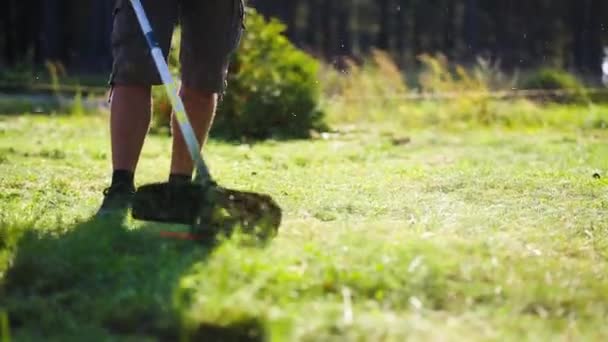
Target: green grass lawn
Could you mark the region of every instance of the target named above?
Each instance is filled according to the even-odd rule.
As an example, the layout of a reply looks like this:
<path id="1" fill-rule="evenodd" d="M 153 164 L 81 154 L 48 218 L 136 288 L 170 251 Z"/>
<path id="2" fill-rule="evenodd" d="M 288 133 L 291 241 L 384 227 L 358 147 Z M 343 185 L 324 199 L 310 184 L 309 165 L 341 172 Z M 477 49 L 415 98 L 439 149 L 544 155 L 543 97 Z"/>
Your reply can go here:
<path id="1" fill-rule="evenodd" d="M 270 193 L 284 207 L 285 219 L 278 236 L 264 247 L 230 241 L 213 248 L 186 242 L 163 240 L 156 235 L 160 229 L 182 228 L 133 221 L 107 222 L 92 219 L 111 174 L 106 115 L 76 117 L 0 116 L 0 316 L 8 317 L 13 341 L 46 340 L 205 340 L 390 341 L 417 340 L 606 340 L 608 336 L 608 186 L 593 174 L 608 171 L 608 130 L 539 128 L 406 129 L 396 125 L 360 125 L 311 141 L 274 142 L 246 145 L 211 142 L 206 152 L 212 171 L 225 186 Z M 152 136 L 147 142 L 137 177 L 138 184 L 165 180 L 168 171 L 170 143 L 168 137 Z"/>

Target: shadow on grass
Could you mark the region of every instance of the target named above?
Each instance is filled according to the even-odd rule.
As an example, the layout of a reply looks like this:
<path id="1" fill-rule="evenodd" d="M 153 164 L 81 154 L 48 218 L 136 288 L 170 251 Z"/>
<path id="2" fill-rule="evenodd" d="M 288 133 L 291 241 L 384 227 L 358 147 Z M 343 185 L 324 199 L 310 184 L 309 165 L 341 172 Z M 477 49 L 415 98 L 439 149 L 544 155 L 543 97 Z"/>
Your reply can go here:
<path id="1" fill-rule="evenodd" d="M 146 337 L 158 340 L 175 340 L 186 337 L 192 340 L 262 341 L 265 335 L 263 326 L 256 318 L 226 327 L 206 323 L 185 335 L 180 326 L 180 314 L 173 303 L 173 294 L 182 276 L 188 272 L 194 264 L 204 262 L 213 253 L 214 245 L 197 242 L 170 240 L 159 238 L 157 225 L 149 224 L 137 229 L 128 229 L 121 220 L 91 219 L 73 227 L 62 234 L 39 234 L 31 231 L 21 238 L 17 246 L 14 261 L 4 277 L 4 299 L 0 299 L 0 305 L 7 309 L 15 338 L 30 339 L 54 337 L 62 339 L 85 338 L 91 340 L 125 337 Z"/>

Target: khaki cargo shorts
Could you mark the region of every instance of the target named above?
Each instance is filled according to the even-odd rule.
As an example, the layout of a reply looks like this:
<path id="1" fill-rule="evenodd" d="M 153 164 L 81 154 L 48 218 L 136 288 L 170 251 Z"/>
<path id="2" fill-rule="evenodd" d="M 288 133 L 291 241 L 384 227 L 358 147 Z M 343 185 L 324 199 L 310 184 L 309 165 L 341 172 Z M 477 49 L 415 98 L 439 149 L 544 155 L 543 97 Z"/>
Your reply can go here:
<path id="1" fill-rule="evenodd" d="M 182 31 L 180 53 L 182 85 L 199 90 L 222 93 L 225 89 L 227 72 L 231 55 L 238 47 L 243 31 L 243 24 L 245 12 L 244 0 L 141 0 L 153 29 L 156 38 L 166 58 L 169 52 L 174 29 L 179 23 Z M 115 0 L 111 41 L 114 60 L 112 73 L 110 79 L 110 85 L 158 85 L 162 83 L 129 0 Z"/>

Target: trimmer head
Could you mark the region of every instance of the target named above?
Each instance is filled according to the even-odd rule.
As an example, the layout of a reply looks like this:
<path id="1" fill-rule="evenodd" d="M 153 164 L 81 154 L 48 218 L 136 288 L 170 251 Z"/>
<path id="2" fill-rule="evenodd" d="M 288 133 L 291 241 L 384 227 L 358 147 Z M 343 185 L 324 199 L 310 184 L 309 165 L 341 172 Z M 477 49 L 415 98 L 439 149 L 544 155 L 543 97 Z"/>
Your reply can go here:
<path id="1" fill-rule="evenodd" d="M 270 196 L 256 193 L 233 190 L 220 187 L 213 183 L 206 186 L 190 183 L 181 184 L 159 183 L 140 187 L 135 195 L 133 203 L 132 216 L 139 220 L 191 225 L 191 236 L 215 236 L 219 234 L 230 235 L 234 230 L 239 229 L 245 233 L 254 235 L 259 238 L 266 239 L 275 236 L 282 220 L 282 210 Z"/>

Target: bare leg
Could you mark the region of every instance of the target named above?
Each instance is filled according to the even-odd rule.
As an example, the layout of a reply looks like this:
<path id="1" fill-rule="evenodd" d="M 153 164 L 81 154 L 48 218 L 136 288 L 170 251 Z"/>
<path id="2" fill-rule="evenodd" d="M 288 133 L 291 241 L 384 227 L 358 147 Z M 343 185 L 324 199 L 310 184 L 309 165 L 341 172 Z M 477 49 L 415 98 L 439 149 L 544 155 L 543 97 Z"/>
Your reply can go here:
<path id="1" fill-rule="evenodd" d="M 111 126 L 112 156 L 113 166 L 114 170 L 122 170 L 135 172 L 146 135 L 148 131 L 151 117 L 151 88 L 148 86 L 125 86 L 119 85 L 114 87 L 111 104 Z"/>
<path id="2" fill-rule="evenodd" d="M 216 110 L 218 97 L 217 93 L 208 92 L 182 87 L 180 90 L 180 96 L 183 101 L 191 123 L 201 147 L 205 145 L 209 131 L 212 125 Z M 192 175 L 193 169 L 193 163 L 176 120 L 174 117 L 172 121 L 173 141 L 173 145 L 171 167 L 171 174 L 188 176 Z"/>
<path id="3" fill-rule="evenodd" d="M 97 214 L 103 216 L 116 214 L 123 215 L 131 205 L 134 192 L 134 175 L 149 126 L 151 113 L 151 88 L 147 86 L 125 86 L 119 85 L 114 87 L 111 102 L 111 117 L 110 121 L 112 152 L 112 162 L 113 166 L 112 183 L 110 187 L 104 191 L 104 200 Z"/>

